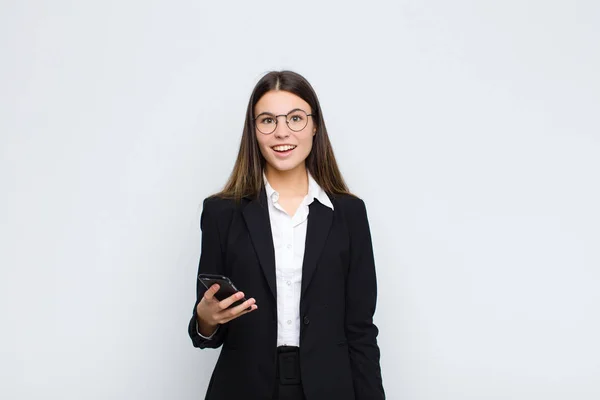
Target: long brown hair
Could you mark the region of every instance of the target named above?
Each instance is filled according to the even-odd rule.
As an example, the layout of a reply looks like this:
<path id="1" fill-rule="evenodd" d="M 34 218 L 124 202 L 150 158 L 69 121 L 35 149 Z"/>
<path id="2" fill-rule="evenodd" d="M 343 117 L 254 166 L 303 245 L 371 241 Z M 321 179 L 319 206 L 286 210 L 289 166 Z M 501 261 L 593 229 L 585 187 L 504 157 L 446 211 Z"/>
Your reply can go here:
<path id="1" fill-rule="evenodd" d="M 316 93 L 308 81 L 296 72 L 285 71 L 271 71 L 260 79 L 253 90 L 249 100 L 239 151 L 233 170 L 223 190 L 214 196 L 239 200 L 244 197 L 258 198 L 263 186 L 263 171 L 266 161 L 261 152 L 257 140 L 254 119 L 254 107 L 264 94 L 272 90 L 282 90 L 297 95 L 310 105 L 316 130 L 311 151 L 305 161 L 308 170 L 315 180 L 323 189 L 327 193 L 333 195 L 346 194 L 350 193 L 339 170 L 327 132 L 320 105 Z"/>

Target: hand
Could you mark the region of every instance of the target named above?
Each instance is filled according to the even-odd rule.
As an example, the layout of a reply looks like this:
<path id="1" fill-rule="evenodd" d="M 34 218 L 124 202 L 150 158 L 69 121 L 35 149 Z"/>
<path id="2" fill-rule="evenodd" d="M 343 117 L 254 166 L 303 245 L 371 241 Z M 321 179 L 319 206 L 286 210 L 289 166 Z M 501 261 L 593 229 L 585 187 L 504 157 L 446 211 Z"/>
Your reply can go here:
<path id="1" fill-rule="evenodd" d="M 221 301 L 214 297 L 220 287 L 218 284 L 214 284 L 206 291 L 203 297 L 197 306 L 196 310 L 198 317 L 198 326 L 200 333 L 205 336 L 210 336 L 216 329 L 218 325 L 224 324 L 249 312 L 256 310 L 258 307 L 254 298 L 249 299 L 243 303 L 229 309 L 228 308 L 230 305 L 244 297 L 244 292 L 238 292 Z"/>

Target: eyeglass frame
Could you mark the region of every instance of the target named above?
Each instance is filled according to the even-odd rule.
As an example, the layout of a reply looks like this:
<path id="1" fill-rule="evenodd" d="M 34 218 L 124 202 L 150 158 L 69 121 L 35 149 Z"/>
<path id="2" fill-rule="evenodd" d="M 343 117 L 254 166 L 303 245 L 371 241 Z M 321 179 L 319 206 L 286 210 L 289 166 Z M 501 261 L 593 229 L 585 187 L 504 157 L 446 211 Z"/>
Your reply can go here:
<path id="1" fill-rule="evenodd" d="M 285 117 L 286 124 L 291 131 L 296 132 L 300 132 L 304 130 L 308 124 L 308 120 L 303 128 L 299 130 L 295 130 L 291 128 L 289 124 L 288 115 L 296 111 L 301 111 L 306 114 L 307 117 L 314 116 L 314 113 L 307 113 L 302 109 L 296 108 L 291 110 L 286 114 L 275 115 L 268 112 L 264 112 L 260 114 L 253 118 L 254 125 L 256 130 L 258 130 L 261 134 L 265 135 L 269 135 L 274 133 L 277 128 L 278 124 L 278 117 L 283 116 Z M 262 132 L 256 125 L 256 120 L 261 116 L 266 114 L 273 117 L 275 121 L 275 127 L 272 132 L 266 133 Z"/>

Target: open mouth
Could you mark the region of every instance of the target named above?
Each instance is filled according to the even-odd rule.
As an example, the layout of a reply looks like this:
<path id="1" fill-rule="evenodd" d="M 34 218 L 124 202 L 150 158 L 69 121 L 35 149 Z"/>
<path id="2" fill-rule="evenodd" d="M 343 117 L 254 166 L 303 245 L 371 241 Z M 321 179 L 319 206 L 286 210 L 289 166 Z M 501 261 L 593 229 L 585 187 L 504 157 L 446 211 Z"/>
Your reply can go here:
<path id="1" fill-rule="evenodd" d="M 275 152 L 284 154 L 287 153 L 288 153 L 295 149 L 298 146 L 292 145 L 281 145 L 277 146 L 273 146 L 272 148 Z"/>

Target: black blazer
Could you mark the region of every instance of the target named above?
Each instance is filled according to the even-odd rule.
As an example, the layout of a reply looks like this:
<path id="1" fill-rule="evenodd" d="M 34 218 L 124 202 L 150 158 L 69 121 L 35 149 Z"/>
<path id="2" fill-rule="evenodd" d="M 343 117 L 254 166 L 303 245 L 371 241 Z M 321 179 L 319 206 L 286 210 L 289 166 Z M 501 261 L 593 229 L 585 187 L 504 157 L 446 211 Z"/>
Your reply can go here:
<path id="1" fill-rule="evenodd" d="M 364 201 L 350 195 L 330 196 L 334 211 L 315 200 L 309 207 L 301 289 L 300 314 L 302 320 L 300 336 L 300 359 L 303 388 L 307 400 L 342 400 L 385 399 L 380 369 L 380 353 L 376 339 L 378 331 L 372 320 L 376 304 L 376 276 L 370 231 Z M 209 341 L 200 337 L 196 329 L 196 306 L 190 321 L 188 331 L 194 346 L 200 348 L 212 348 L 223 347 L 211 378 L 206 396 L 208 400 L 249 399 L 271 399 L 276 381 L 277 319 L 275 257 L 265 189 L 257 199 L 242 199 L 242 203 L 213 197 L 205 200 L 201 218 L 202 240 L 199 272 L 227 275 L 246 296 L 255 298 L 259 309 L 222 325 Z M 204 293 L 204 287 L 197 281 L 197 305 Z"/>

